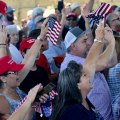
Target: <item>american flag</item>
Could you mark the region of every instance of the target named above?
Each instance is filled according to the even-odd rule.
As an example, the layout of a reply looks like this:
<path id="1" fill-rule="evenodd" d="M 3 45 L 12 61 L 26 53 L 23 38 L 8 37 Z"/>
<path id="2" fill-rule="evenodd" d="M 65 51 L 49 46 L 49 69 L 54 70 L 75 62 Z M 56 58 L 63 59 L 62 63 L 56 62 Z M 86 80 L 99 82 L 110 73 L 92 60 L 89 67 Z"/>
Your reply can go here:
<path id="1" fill-rule="evenodd" d="M 47 39 L 51 41 L 53 44 L 54 45 L 56 45 L 58 40 L 58 38 L 60 34 L 61 28 L 61 24 L 60 24 L 58 20 L 57 22 L 57 19 L 53 17 L 50 17 L 48 21 L 48 31 L 46 35 Z"/>
<path id="2" fill-rule="evenodd" d="M 87 16 L 89 19 L 90 17 L 89 24 L 90 22 L 90 27 L 93 28 L 95 24 L 99 24 L 100 19 L 104 19 L 105 20 L 107 15 L 110 13 L 111 13 L 112 9 L 113 9 L 111 5 L 107 3 L 101 3 L 101 5 L 94 11 Z"/>

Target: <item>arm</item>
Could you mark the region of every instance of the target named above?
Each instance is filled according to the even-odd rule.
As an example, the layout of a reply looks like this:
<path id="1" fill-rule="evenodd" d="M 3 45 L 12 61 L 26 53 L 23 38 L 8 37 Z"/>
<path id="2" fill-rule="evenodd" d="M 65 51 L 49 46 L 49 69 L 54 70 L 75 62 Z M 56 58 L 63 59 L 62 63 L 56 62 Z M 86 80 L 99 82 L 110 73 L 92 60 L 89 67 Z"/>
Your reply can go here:
<path id="1" fill-rule="evenodd" d="M 87 2 L 89 11 L 91 11 L 93 9 L 94 1 L 95 0 L 88 0 L 88 4 Z"/>
<path id="2" fill-rule="evenodd" d="M 44 40 L 46 35 L 47 30 L 47 26 L 46 28 L 45 25 L 47 21 L 47 19 L 43 24 L 41 29 L 41 33 L 39 37 L 39 39 L 37 39 L 30 49 L 25 56 L 22 62 L 22 64 L 25 64 L 24 68 L 19 72 L 19 78 L 21 81 L 22 82 L 29 72 L 32 67 L 35 63 L 36 58 L 40 51 L 41 48 L 42 50 L 42 47 L 41 46 L 45 44 Z M 41 41 L 42 40 L 44 41 Z"/>
<path id="3" fill-rule="evenodd" d="M 7 37 L 7 33 L 5 29 L 6 28 L 1 25 L 0 26 L 0 57 L 2 57 L 6 55 L 8 55 L 8 46 Z"/>
<path id="4" fill-rule="evenodd" d="M 27 114 L 28 114 L 30 108 L 31 110 L 31 106 L 34 101 L 36 96 L 38 92 L 42 90 L 42 88 L 43 88 L 41 84 L 40 84 L 38 85 L 37 85 L 29 91 L 28 96 L 27 94 L 27 99 L 25 101 L 20 107 L 21 108 L 17 108 L 19 109 L 11 115 L 7 120 L 24 120 L 24 119 L 26 115 Z M 41 97 L 40 102 L 43 102 L 47 100 L 48 96 L 46 95 L 42 96 Z"/>
<path id="5" fill-rule="evenodd" d="M 106 68 L 113 66 L 113 63 L 114 65 L 116 61 L 112 63 L 110 63 L 111 60 L 115 51 L 115 39 L 112 32 L 111 28 L 109 28 L 108 26 L 104 28 L 106 29 L 104 30 L 105 34 L 104 38 L 105 40 L 108 44 L 105 50 L 100 56 L 97 63 L 97 67 L 96 71 L 101 71 L 105 69 Z"/>
<path id="6" fill-rule="evenodd" d="M 96 30 L 96 39 L 100 40 L 102 42 L 97 42 L 99 41 L 94 42 L 94 43 L 91 48 L 83 65 L 83 78 L 84 76 L 88 78 L 88 80 L 91 80 L 93 77 L 96 70 L 97 62 L 100 54 L 103 48 L 104 44 L 103 38 L 104 36 L 104 26 L 102 22 L 101 21 L 97 29 Z"/>

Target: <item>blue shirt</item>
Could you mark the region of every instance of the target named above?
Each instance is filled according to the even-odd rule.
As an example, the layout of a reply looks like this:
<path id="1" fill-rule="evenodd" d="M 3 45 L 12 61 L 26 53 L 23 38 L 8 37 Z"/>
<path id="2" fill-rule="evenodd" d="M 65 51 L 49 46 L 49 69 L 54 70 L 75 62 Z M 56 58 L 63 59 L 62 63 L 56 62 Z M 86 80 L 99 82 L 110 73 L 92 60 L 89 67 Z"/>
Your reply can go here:
<path id="1" fill-rule="evenodd" d="M 110 88 L 110 90 L 112 97 L 112 104 L 113 112 L 114 120 L 118 120 L 118 110 L 119 106 L 118 105 L 118 101 L 120 98 L 120 63 L 118 63 L 118 64 L 114 66 L 114 67 L 109 69 L 108 78 L 108 80 L 107 81 Z"/>

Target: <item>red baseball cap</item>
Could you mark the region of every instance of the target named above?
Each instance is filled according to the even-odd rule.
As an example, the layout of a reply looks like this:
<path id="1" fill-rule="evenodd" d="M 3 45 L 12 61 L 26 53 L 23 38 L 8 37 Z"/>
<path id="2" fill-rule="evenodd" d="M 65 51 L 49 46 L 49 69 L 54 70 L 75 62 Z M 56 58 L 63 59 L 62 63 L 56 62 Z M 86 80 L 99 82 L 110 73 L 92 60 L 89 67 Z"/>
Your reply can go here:
<path id="1" fill-rule="evenodd" d="M 8 8 L 6 3 L 4 1 L 0 0 L 0 13 L 5 14 Z"/>
<path id="2" fill-rule="evenodd" d="M 71 12 L 67 14 L 66 17 L 67 18 L 72 17 L 76 17 L 77 19 L 77 15 L 74 13 Z"/>
<path id="3" fill-rule="evenodd" d="M 5 56 L 1 58 L 0 59 L 0 75 L 1 75 L 6 72 L 11 71 L 16 72 L 20 71 L 23 67 L 25 65 L 21 64 L 18 64 L 13 61 L 9 56 Z"/>
<path id="4" fill-rule="evenodd" d="M 30 49 L 33 44 L 34 44 L 35 40 L 34 38 L 30 37 L 28 38 L 27 38 L 23 40 L 22 41 L 20 44 L 20 49 L 21 53 L 23 53 L 25 49 Z"/>

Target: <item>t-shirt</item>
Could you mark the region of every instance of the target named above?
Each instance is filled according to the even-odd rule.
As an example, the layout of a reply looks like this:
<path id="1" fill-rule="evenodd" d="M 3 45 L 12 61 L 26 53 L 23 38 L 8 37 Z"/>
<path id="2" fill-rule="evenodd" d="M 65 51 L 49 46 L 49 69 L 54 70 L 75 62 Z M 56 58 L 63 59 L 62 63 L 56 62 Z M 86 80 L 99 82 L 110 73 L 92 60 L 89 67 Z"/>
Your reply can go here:
<path id="1" fill-rule="evenodd" d="M 49 80 L 47 71 L 43 68 L 39 66 L 37 66 L 37 70 L 35 71 L 30 71 L 29 73 L 21 84 L 20 87 L 20 89 L 27 93 L 28 93 L 30 89 L 34 87 L 36 85 L 40 83 L 44 86 L 43 87 L 49 83 Z"/>

